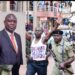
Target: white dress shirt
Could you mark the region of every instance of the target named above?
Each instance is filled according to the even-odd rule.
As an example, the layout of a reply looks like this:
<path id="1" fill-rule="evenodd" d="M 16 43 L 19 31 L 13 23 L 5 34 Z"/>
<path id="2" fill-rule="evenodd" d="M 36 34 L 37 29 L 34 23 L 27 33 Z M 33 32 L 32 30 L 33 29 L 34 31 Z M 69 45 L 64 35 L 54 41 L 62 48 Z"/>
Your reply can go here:
<path id="1" fill-rule="evenodd" d="M 5 30 L 7 33 L 11 41 L 11 33 L 9 31 Z M 17 51 L 18 49 L 18 47 L 15 36 L 14 37 L 14 41 L 16 46 Z M 14 35 L 14 32 L 12 34 Z"/>

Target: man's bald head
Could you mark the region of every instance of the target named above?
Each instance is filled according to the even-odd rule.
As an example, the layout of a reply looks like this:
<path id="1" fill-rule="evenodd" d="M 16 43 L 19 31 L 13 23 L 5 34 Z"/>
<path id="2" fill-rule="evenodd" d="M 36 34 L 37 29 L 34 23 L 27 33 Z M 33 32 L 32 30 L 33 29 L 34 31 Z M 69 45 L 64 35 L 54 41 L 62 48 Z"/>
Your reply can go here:
<path id="1" fill-rule="evenodd" d="M 5 17 L 5 21 L 6 20 L 11 17 L 14 17 L 15 20 L 17 20 L 16 16 L 13 14 L 9 14 Z"/>
<path id="2" fill-rule="evenodd" d="M 41 27 L 37 27 L 36 26 L 35 31 L 37 30 L 41 30 L 39 31 L 43 32 L 43 28 Z"/>
<path id="3" fill-rule="evenodd" d="M 41 34 L 43 33 L 43 28 L 41 27 L 36 27 L 35 30 L 35 35 L 37 39 L 41 38 Z"/>
<path id="4" fill-rule="evenodd" d="M 12 31 L 13 33 L 16 28 L 17 24 L 17 19 L 15 15 L 13 14 L 8 14 L 5 18 L 4 23 L 5 25 L 5 29 L 8 31 L 12 33 Z"/>

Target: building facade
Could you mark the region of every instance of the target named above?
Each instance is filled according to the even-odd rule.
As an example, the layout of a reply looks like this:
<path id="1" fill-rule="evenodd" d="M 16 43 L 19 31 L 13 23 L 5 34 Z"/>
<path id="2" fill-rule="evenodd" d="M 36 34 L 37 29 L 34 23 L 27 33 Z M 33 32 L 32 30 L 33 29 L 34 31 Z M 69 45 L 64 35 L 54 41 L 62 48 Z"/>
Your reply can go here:
<path id="1" fill-rule="evenodd" d="M 37 25 L 42 26 L 48 24 L 48 26 L 46 27 L 50 28 L 52 24 L 51 22 L 55 19 L 58 18 L 64 18 L 69 16 L 71 11 L 71 1 L 0 1 L 0 12 L 5 12 L 6 11 L 13 12 L 11 11 L 20 12 L 24 12 L 25 14 L 25 23 L 27 23 L 32 22 L 33 24 L 33 30 L 35 30 L 35 28 Z"/>

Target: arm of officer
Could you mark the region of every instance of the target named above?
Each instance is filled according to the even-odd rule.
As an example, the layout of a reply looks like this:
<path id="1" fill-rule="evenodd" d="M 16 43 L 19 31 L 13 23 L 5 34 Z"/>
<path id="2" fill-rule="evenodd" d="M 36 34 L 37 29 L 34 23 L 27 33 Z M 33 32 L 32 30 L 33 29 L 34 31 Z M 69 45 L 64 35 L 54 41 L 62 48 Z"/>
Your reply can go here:
<path id="1" fill-rule="evenodd" d="M 52 48 L 51 44 L 47 44 L 47 50 L 46 55 L 46 59 L 48 59 L 48 58 L 51 54 L 50 49 L 52 49 Z"/>
<path id="2" fill-rule="evenodd" d="M 59 65 L 63 68 L 66 66 L 71 64 L 74 60 L 75 59 L 72 46 L 71 47 L 70 43 L 66 43 L 66 49 L 68 56 L 68 60 L 67 60 Z"/>
<path id="3" fill-rule="evenodd" d="M 67 43 L 67 45 L 68 45 L 66 49 L 68 54 L 69 59 L 66 61 L 65 60 L 65 65 L 70 64 L 74 61 L 75 57 L 74 58 L 73 48 L 70 43 Z"/>

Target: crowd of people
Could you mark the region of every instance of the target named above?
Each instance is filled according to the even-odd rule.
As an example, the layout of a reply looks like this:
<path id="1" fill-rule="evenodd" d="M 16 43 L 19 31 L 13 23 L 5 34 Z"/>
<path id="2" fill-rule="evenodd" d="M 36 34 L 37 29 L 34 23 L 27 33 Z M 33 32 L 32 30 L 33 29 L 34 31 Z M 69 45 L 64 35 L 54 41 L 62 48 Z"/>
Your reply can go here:
<path id="1" fill-rule="evenodd" d="M 51 75 L 63 75 L 63 74 L 67 75 L 71 75 L 73 74 L 73 70 L 72 69 L 71 64 L 74 60 L 75 59 L 74 54 L 75 56 L 74 51 L 75 53 L 74 46 L 75 48 L 74 38 L 74 34 L 72 36 L 71 34 L 69 38 L 66 38 L 63 36 L 64 32 L 62 30 L 58 29 L 58 26 L 61 25 L 57 22 L 59 21 L 56 21 L 56 25 L 54 25 L 54 26 L 50 32 L 46 32 L 45 34 L 42 27 L 36 27 L 35 32 L 34 30 L 34 35 L 33 32 L 28 32 L 27 30 L 26 35 L 26 41 L 27 39 L 26 44 L 26 51 L 27 55 L 26 53 L 27 61 L 27 68 L 26 75 L 35 75 L 36 72 L 38 75 L 47 75 L 47 68 L 48 64 L 49 60 L 48 62 L 48 57 L 52 55 L 55 61 L 55 66 L 53 66 L 53 69 Z M 71 32 L 74 33 L 73 31 Z M 74 42 L 69 42 L 72 41 Z"/>

